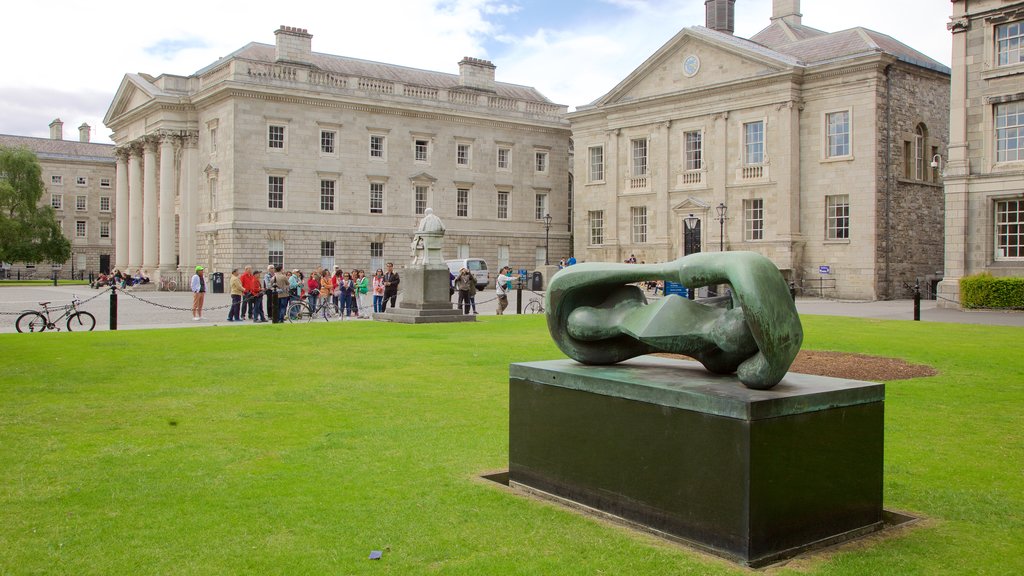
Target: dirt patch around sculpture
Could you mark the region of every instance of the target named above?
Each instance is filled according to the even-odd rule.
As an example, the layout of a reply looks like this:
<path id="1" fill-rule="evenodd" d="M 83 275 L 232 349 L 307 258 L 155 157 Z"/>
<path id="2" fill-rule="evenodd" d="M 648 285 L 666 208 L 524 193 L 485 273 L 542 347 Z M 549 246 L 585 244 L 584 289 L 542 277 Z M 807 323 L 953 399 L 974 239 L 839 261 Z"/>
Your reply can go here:
<path id="1" fill-rule="evenodd" d="M 826 351 L 801 350 L 790 368 L 790 372 L 856 380 L 875 381 L 886 381 L 907 379 L 937 375 L 938 371 L 931 366 L 911 363 L 895 358 Z M 690 359 L 687 357 L 674 354 L 657 354 L 660 356 Z"/>

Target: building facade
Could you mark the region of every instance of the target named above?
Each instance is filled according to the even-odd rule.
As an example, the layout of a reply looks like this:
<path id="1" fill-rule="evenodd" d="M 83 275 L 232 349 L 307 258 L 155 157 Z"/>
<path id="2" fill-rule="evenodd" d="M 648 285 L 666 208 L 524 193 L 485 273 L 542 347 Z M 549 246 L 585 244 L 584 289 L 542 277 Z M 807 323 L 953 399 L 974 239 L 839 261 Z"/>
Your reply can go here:
<path id="1" fill-rule="evenodd" d="M 14 277 L 51 277 L 55 271 L 59 277 L 81 277 L 111 271 L 114 259 L 115 231 L 114 181 L 115 177 L 114 145 L 91 143 L 91 127 L 83 123 L 79 128 L 79 141 L 63 140 L 63 122 L 58 118 L 50 124 L 50 139 L 7 135 L 0 135 L 0 146 L 11 148 L 24 148 L 33 152 L 38 158 L 46 191 L 40 201 L 53 206 L 64 234 L 70 240 L 72 255 L 68 262 L 59 263 L 41 262 L 31 263 L 21 262 L 6 264 L 8 273 Z"/>
<path id="2" fill-rule="evenodd" d="M 119 263 L 132 268 L 138 265 L 167 272 L 203 264 L 221 272 L 244 264 L 282 263 L 289 268 L 340 267 L 376 269 L 385 261 L 408 262 L 413 228 L 429 206 L 447 225 L 445 258 L 481 257 L 495 266 L 506 263 L 531 268 L 543 262 L 548 245 L 553 255 L 569 253 L 568 153 L 570 136 L 564 106 L 553 104 L 533 88 L 496 82 L 493 63 L 468 57 L 460 61 L 458 76 L 312 52 L 308 31 L 284 26 L 275 32 L 276 45 L 252 43 L 190 76 L 126 74 L 105 119 L 117 145 L 117 251 Z M 544 217 L 550 213 L 552 222 L 546 230 Z"/>
<path id="3" fill-rule="evenodd" d="M 1005 0 L 953 0 L 951 21 L 948 26 L 952 33 L 952 72 L 949 155 L 944 167 L 946 212 L 945 276 L 939 287 L 940 306 L 959 307 L 959 280 L 965 276 L 986 272 L 996 276 L 1024 276 L 1024 3 Z"/>
<path id="4" fill-rule="evenodd" d="M 789 279 L 813 294 L 854 299 L 892 298 L 905 294 L 904 283 L 936 279 L 942 268 L 943 201 L 940 173 L 929 166 L 932 155 L 945 153 L 947 139 L 949 72 L 946 67 L 890 37 L 859 27 L 831 34 L 803 25 L 798 0 L 775 0 L 770 25 L 748 40 L 732 35 L 734 0 L 707 0 L 707 26 L 686 27 L 606 95 L 569 115 L 575 147 L 575 254 L 581 260 L 623 261 L 631 255 L 648 262 L 667 261 L 695 251 L 752 250 L 771 258 Z"/>

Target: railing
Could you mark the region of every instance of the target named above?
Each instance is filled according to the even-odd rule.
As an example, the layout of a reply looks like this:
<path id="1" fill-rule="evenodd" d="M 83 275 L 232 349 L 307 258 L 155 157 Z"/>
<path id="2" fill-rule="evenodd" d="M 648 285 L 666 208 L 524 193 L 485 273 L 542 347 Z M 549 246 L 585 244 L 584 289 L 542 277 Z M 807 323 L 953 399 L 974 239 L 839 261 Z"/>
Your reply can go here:
<path id="1" fill-rule="evenodd" d="M 437 89 L 413 86 L 405 86 L 404 91 L 404 95 L 406 96 L 423 99 L 433 100 L 437 100 L 439 91 Z"/>
<path id="2" fill-rule="evenodd" d="M 488 107 L 507 110 L 516 110 L 516 100 L 494 96 L 490 96 L 488 102 Z"/>
<path id="3" fill-rule="evenodd" d="M 359 78 L 357 88 L 360 90 L 376 92 L 387 94 L 394 94 L 394 83 L 384 80 L 365 78 Z"/>
<path id="4" fill-rule="evenodd" d="M 452 103 L 475 105 L 479 103 L 477 95 L 475 93 L 461 92 L 451 92 L 449 97 Z"/>
<path id="5" fill-rule="evenodd" d="M 635 177 L 628 179 L 627 184 L 627 188 L 632 190 L 641 189 L 646 189 L 648 186 L 648 176 L 643 176 L 641 177 Z"/>
<path id="6" fill-rule="evenodd" d="M 753 166 L 743 166 L 740 170 L 740 178 L 744 180 L 762 179 L 765 175 L 765 167 L 762 165 L 755 165 Z"/>
<path id="7" fill-rule="evenodd" d="M 704 180 L 704 176 L 705 172 L 701 170 L 682 172 L 678 177 L 678 182 L 679 186 L 696 185 L 702 184 Z"/>
<path id="8" fill-rule="evenodd" d="M 309 81 L 311 84 L 335 87 L 340 88 L 346 88 L 348 83 L 346 77 L 341 77 L 333 75 L 329 73 L 316 71 L 311 71 L 309 75 Z"/>
<path id="9" fill-rule="evenodd" d="M 297 77 L 297 69 L 289 66 L 279 65 L 250 64 L 248 68 L 248 76 L 255 78 L 263 78 L 279 80 L 295 81 Z"/>

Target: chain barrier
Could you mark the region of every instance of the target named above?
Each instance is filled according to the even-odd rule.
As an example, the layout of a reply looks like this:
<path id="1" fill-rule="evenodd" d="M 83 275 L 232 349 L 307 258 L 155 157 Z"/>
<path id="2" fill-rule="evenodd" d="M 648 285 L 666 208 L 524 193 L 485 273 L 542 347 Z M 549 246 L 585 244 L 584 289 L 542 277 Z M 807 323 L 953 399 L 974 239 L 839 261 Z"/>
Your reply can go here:
<path id="1" fill-rule="evenodd" d="M 101 291 L 95 295 L 85 300 L 79 300 L 77 305 L 79 308 L 101 296 L 110 290 L 110 288 Z M 34 309 L 27 308 L 22 310 L 12 312 L 0 311 L 0 316 L 18 316 L 30 311 L 37 311 Z M 77 299 L 77 298 L 68 301 L 68 306 Z M 57 304 L 60 306 L 67 306 L 64 304 Z"/>

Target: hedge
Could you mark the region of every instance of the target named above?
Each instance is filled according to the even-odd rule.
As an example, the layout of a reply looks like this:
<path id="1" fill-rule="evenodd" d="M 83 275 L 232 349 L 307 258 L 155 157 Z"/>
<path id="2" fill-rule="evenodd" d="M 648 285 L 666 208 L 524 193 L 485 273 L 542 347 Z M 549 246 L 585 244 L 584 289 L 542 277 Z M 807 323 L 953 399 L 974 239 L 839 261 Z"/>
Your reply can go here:
<path id="1" fill-rule="evenodd" d="M 1024 277 L 994 277 L 988 273 L 981 273 L 975 275 L 962 278 L 960 282 L 960 298 L 963 308 L 999 308 L 1024 309 Z"/>

